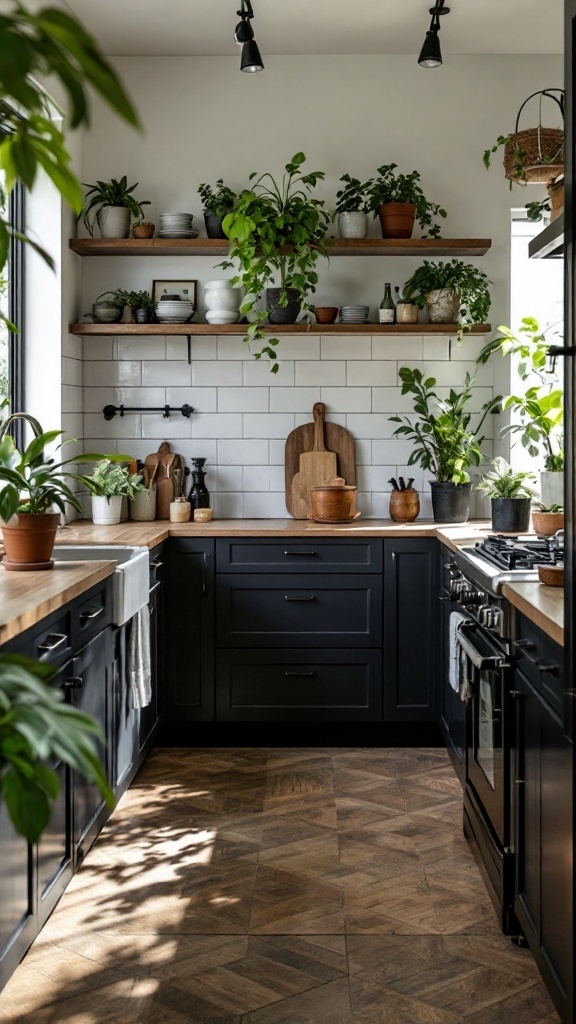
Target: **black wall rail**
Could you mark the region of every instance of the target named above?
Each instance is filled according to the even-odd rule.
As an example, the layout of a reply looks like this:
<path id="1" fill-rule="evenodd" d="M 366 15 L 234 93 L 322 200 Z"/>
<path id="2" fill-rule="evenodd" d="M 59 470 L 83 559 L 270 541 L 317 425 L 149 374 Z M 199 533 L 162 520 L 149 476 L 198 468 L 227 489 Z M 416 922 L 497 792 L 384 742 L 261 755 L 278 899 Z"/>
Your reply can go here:
<path id="1" fill-rule="evenodd" d="M 126 413 L 162 413 L 164 418 L 169 418 L 172 413 L 180 412 L 185 418 L 189 418 L 194 411 L 194 408 L 187 404 L 185 404 L 179 408 L 172 408 L 169 404 L 162 407 L 128 407 L 121 405 L 117 407 L 113 405 L 106 405 L 103 410 L 104 417 L 107 421 L 112 420 L 118 413 L 122 419 Z"/>

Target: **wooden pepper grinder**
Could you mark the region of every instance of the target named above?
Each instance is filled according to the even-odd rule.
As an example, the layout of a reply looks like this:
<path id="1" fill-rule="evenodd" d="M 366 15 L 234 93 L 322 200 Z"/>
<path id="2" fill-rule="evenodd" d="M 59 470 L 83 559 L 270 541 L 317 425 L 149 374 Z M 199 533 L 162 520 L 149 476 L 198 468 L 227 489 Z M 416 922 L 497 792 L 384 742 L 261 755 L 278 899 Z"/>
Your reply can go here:
<path id="1" fill-rule="evenodd" d="M 390 517 L 393 521 L 406 523 L 415 521 L 418 516 L 420 511 L 420 506 L 419 493 L 412 488 L 413 478 L 410 478 L 407 485 L 403 477 L 399 477 L 399 483 L 393 477 L 389 482 L 393 488 L 390 499 Z"/>

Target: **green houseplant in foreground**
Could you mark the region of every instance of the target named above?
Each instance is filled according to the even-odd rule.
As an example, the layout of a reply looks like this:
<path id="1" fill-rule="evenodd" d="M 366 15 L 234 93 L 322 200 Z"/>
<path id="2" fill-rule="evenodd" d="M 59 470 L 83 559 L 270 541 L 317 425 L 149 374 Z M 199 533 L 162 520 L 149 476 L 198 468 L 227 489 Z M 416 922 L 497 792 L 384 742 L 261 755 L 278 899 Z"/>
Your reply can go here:
<path id="1" fill-rule="evenodd" d="M 459 393 L 451 389 L 447 399 L 441 399 L 435 390 L 437 382 L 433 377 L 425 378 L 422 371 L 404 367 L 399 370 L 403 395 L 411 394 L 414 400 L 415 422 L 407 416 L 394 416 L 389 419 L 399 425 L 393 435 L 415 442 L 408 460 L 408 466 L 417 464 L 436 477 L 431 483 L 434 518 L 436 522 L 465 522 L 469 517 L 471 485 L 467 468 L 479 465 L 482 459 L 480 443 L 470 428 L 471 415 L 464 411 L 472 396 L 473 378 L 466 374 L 463 391 Z"/>
<path id="2" fill-rule="evenodd" d="M 426 197 L 420 185 L 421 176 L 416 170 L 408 174 L 395 174 L 397 164 L 393 163 L 377 168 L 378 177 L 368 181 L 368 207 L 380 220 L 383 238 L 411 238 L 415 220 L 426 233 L 423 237 L 440 238 L 440 225 L 434 222 L 434 218 L 447 216 L 446 211 L 438 204 L 430 202 Z"/>
<path id="3" fill-rule="evenodd" d="M 478 486 L 478 490 L 491 499 L 492 527 L 496 532 L 517 534 L 527 532 L 529 527 L 531 502 L 534 492 L 527 482 L 536 480 L 532 473 L 524 471 L 516 471 L 502 458 L 498 458 L 493 461 L 493 470 L 486 472 Z"/>
<path id="4" fill-rule="evenodd" d="M 120 523 L 122 502 L 123 498 L 133 499 L 137 492 L 147 490 L 142 482 L 142 475 L 130 473 L 127 467 L 115 464 L 107 457 L 98 462 L 91 475 L 85 477 L 84 481 L 92 496 L 92 503 L 93 523 L 101 525 L 114 525 Z"/>
<path id="5" fill-rule="evenodd" d="M 104 742 L 104 738 L 97 723 L 87 715 L 65 704 L 62 691 L 49 683 L 54 670 L 51 666 L 17 655 L 0 654 L 0 799 L 4 802 L 15 829 L 31 843 L 37 841 L 48 823 L 52 804 L 59 792 L 59 778 L 49 765 L 56 757 L 73 769 L 96 783 L 109 806 L 114 806 L 114 797 L 97 754 L 96 741 Z"/>
<path id="6" fill-rule="evenodd" d="M 206 183 L 201 183 L 198 187 L 198 191 L 202 200 L 204 209 L 203 214 L 208 238 L 227 238 L 222 227 L 222 222 L 225 216 L 232 211 L 237 199 L 237 194 L 224 184 L 223 179 L 219 178 L 214 189 Z"/>
<path id="7" fill-rule="evenodd" d="M 250 180 L 256 178 L 251 189 L 242 192 L 233 211 L 226 216 L 223 222 L 224 231 L 231 241 L 230 260 L 220 264 L 226 270 L 238 262 L 240 271 L 231 281 L 231 285 L 243 287 L 245 293 L 240 312 L 250 320 L 244 341 L 262 343 L 262 349 L 253 353 L 256 359 L 266 355 L 273 361 L 272 372 L 277 372 L 276 352 L 277 338 L 266 338 L 262 328 L 267 317 L 272 324 L 293 323 L 302 311 L 312 318 L 313 310 L 306 300 L 309 294 L 315 291 L 318 280 L 316 266 L 319 259 L 326 255 L 325 238 L 329 218 L 322 200 L 313 198 L 312 193 L 318 182 L 324 178 L 324 172 L 300 172 L 306 156 L 299 151 L 286 166 L 284 174 L 279 182 L 269 173 L 250 175 Z M 259 300 L 267 288 L 267 311 L 258 308 Z M 269 287 L 278 274 L 281 287 Z"/>
<path id="8" fill-rule="evenodd" d="M 456 324 L 458 340 L 461 341 L 464 333 L 474 325 L 486 323 L 488 318 L 491 305 L 489 286 L 491 283 L 484 272 L 453 257 L 450 262 L 433 262 L 425 260 L 406 283 L 403 292 L 405 299 L 412 299 L 420 308 L 427 307 L 430 322 Z"/>
<path id="9" fill-rule="evenodd" d="M 139 201 L 132 195 L 139 183 L 129 186 L 125 174 L 120 180 L 112 179 L 107 182 L 97 180 L 96 184 L 91 185 L 84 183 L 87 190 L 84 203 L 83 222 L 92 237 L 96 222 L 103 238 L 127 238 L 129 234 L 131 215 L 139 219 L 143 216 L 143 206 L 150 205 L 150 201 Z"/>

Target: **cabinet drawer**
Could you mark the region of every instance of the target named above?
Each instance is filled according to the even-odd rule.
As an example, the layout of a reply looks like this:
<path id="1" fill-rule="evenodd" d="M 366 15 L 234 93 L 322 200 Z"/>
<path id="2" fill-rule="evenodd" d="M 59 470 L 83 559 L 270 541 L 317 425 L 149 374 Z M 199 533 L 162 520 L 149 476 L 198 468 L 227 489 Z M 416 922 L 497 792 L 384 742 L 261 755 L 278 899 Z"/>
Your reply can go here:
<path id="1" fill-rule="evenodd" d="M 314 575 L 262 576 L 243 577 L 221 575 L 219 579 L 217 617 L 218 645 L 228 647 L 380 647 L 382 632 L 382 579 L 376 576 L 331 578 Z"/>
<path id="2" fill-rule="evenodd" d="M 365 650 L 314 651 L 292 650 L 258 651 L 233 650 L 219 652 L 217 659 L 217 719 L 223 721 L 381 721 L 381 656 L 379 651 Z"/>
<path id="3" fill-rule="evenodd" d="M 93 588 L 74 606 L 72 614 L 73 618 L 73 626 L 76 649 L 82 647 L 109 625 L 111 618 L 111 591 L 110 580 L 107 579 L 97 586 Z"/>
<path id="4" fill-rule="evenodd" d="M 518 666 L 542 697 L 559 716 L 563 717 L 565 693 L 564 686 L 563 649 L 524 616 L 516 612 L 516 622 L 514 648 Z"/>
<path id="5" fill-rule="evenodd" d="M 56 665 L 60 665 L 70 657 L 72 652 L 71 629 L 70 613 L 66 610 L 56 618 L 51 618 L 48 623 L 43 624 L 43 628 L 35 633 L 30 644 L 24 644 L 20 647 L 21 653 L 28 655 L 41 661 Z"/>
<path id="6" fill-rule="evenodd" d="M 382 568 L 382 542 L 378 540 L 365 541 L 359 540 L 328 540 L 309 538 L 301 539 L 259 539 L 249 540 L 239 538 L 235 539 L 222 539 L 217 541 L 217 572 L 261 573 L 266 572 L 299 573 L 311 571 L 325 573 L 347 572 L 380 573 Z"/>

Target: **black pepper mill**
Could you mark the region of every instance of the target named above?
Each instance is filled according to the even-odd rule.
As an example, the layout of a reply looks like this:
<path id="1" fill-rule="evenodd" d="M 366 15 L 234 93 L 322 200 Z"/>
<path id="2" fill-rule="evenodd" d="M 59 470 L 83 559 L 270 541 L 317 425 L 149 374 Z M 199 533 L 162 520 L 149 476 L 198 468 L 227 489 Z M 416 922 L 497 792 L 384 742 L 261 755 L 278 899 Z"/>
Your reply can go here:
<path id="1" fill-rule="evenodd" d="M 203 467 L 207 461 L 206 458 L 192 458 L 191 461 L 193 466 L 192 473 L 193 482 L 188 496 L 192 509 L 206 508 L 210 508 L 210 495 L 205 485 L 205 479 L 206 473 Z"/>

